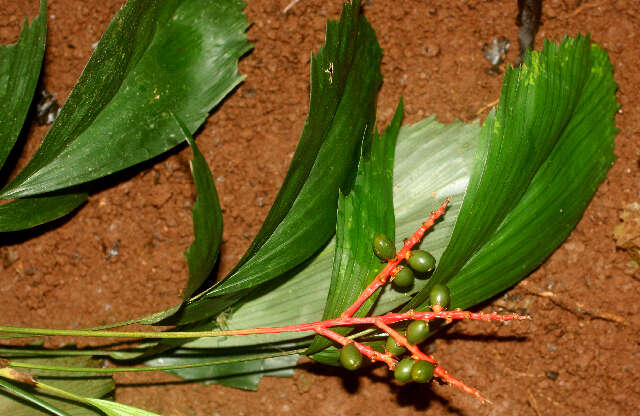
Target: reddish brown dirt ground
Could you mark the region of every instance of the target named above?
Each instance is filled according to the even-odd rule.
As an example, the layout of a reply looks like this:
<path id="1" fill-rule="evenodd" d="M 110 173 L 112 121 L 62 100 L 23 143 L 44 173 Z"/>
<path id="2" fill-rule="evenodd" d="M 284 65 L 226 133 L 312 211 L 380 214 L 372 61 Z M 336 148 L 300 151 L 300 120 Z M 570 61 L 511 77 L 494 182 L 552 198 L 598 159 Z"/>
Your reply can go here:
<path id="1" fill-rule="evenodd" d="M 532 276 L 484 309 L 523 308 L 535 318 L 531 322 L 508 325 L 461 323 L 435 342 L 435 354 L 445 368 L 482 391 L 495 404 L 486 405 L 445 385 L 396 387 L 382 368 L 355 376 L 319 365 L 305 364 L 293 379 L 264 379 L 257 394 L 223 387 L 181 383 L 167 375 L 118 377 L 117 400 L 166 415 L 276 415 L 285 414 L 350 415 L 368 414 L 527 415 L 632 415 L 640 409 L 639 271 L 626 252 L 617 249 L 612 233 L 625 206 L 640 200 L 640 122 L 639 109 L 640 11 L 636 0 L 601 1 L 545 0 L 543 23 L 535 45 L 539 48 L 543 37 L 559 41 L 564 34 L 590 33 L 611 54 L 621 108 L 616 120 L 620 132 L 615 142 L 618 159 L 571 237 Z M 188 169 L 190 150 L 183 148 L 151 165 L 97 186 L 87 205 L 69 219 L 2 241 L 0 269 L 0 313 L 2 324 L 67 328 L 94 326 L 144 315 L 176 304 L 187 275 L 182 253 L 192 241 L 190 209 L 194 193 Z M 289 1 L 253 1 L 245 10 L 253 24 L 247 34 L 256 47 L 239 65 L 247 80 L 212 114 L 197 140 L 217 179 L 225 223 L 221 270 L 228 270 L 241 255 L 262 222 L 284 176 L 307 113 L 309 57 L 323 42 L 325 20 L 339 17 L 340 1 L 301 0 L 286 15 L 282 11 Z M 514 62 L 517 48 L 516 1 L 410 1 L 370 0 L 364 7 L 384 50 L 382 71 L 385 77 L 378 104 L 379 123 L 386 125 L 400 96 L 405 98 L 406 122 L 415 122 L 434 112 L 442 122 L 475 120 L 477 111 L 498 97 L 502 78 L 487 75 L 481 45 L 503 34 L 513 41 L 507 61 Z M 49 29 L 43 83 L 63 103 L 98 40 L 122 1 L 49 1 Z M 37 14 L 37 1 L 0 0 L 0 43 L 15 43 L 24 17 Z M 32 154 L 48 127 L 31 128 L 24 154 Z M 118 256 L 106 256 L 115 246 Z"/>

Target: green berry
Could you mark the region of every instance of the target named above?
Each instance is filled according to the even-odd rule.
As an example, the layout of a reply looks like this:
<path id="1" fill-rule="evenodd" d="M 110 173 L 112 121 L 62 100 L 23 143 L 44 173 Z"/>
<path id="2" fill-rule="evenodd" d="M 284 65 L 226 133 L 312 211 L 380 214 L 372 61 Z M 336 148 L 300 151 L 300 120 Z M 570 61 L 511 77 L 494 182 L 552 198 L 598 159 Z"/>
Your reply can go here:
<path id="1" fill-rule="evenodd" d="M 374 252 L 379 259 L 388 260 L 395 258 L 396 252 L 395 247 L 393 242 L 387 235 L 383 234 L 379 234 L 374 237 L 372 245 Z"/>
<path id="2" fill-rule="evenodd" d="M 413 345 L 419 344 L 426 340 L 429 335 L 429 325 L 425 321 L 417 320 L 410 323 L 408 327 L 406 332 L 407 340 Z"/>
<path id="3" fill-rule="evenodd" d="M 430 292 L 430 297 L 431 305 L 439 305 L 445 309 L 449 306 L 450 298 L 450 292 L 447 286 L 440 284 L 435 284 L 432 288 Z"/>
<path id="4" fill-rule="evenodd" d="M 402 355 L 406 350 L 406 348 L 398 344 L 393 337 L 389 336 L 387 339 L 386 344 L 386 350 L 393 355 L 396 356 Z"/>
<path id="5" fill-rule="evenodd" d="M 411 378 L 414 382 L 421 383 L 425 383 L 431 380 L 433 376 L 433 372 L 434 368 L 432 364 L 426 361 L 416 361 L 411 370 Z"/>
<path id="6" fill-rule="evenodd" d="M 435 258 L 429 253 L 423 250 L 414 250 L 409 252 L 407 262 L 409 266 L 415 271 L 419 273 L 426 273 L 432 270 L 435 266 Z"/>
<path id="7" fill-rule="evenodd" d="M 407 382 L 411 380 L 412 376 L 411 377 L 412 368 L 415 363 L 415 361 L 410 358 L 405 358 L 399 362 L 396 367 L 394 372 L 394 376 L 398 381 L 403 382 Z"/>
<path id="8" fill-rule="evenodd" d="M 352 371 L 356 370 L 361 367 L 363 360 L 362 354 L 353 343 L 349 343 L 343 347 L 340 351 L 339 358 L 341 365 L 346 369 Z"/>
<path id="9" fill-rule="evenodd" d="M 410 268 L 403 267 L 395 276 L 392 282 L 393 285 L 398 288 L 403 289 L 409 288 L 413 285 L 415 278 L 414 274 Z"/>

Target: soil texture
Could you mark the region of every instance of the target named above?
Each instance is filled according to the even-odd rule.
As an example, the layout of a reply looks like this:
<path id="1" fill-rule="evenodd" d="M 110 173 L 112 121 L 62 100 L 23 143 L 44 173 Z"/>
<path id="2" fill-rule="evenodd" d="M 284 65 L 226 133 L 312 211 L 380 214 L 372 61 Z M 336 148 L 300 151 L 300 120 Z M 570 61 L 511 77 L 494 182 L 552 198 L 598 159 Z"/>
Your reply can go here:
<path id="1" fill-rule="evenodd" d="M 640 8 L 636 0 L 545 0 L 535 48 L 540 49 L 543 37 L 558 41 L 566 34 L 588 33 L 609 52 L 619 86 L 616 148 L 617 160 L 571 237 L 538 269 L 523 282 L 481 309 L 487 311 L 500 310 L 526 312 L 534 317 L 533 321 L 508 325 L 463 322 L 454 326 L 430 347 L 441 365 L 470 385 L 478 388 L 494 403 L 487 406 L 461 392 L 441 384 L 398 386 L 383 367 L 352 374 L 306 361 L 291 379 L 264 378 L 257 393 L 185 382 L 165 374 L 117 376 L 116 400 L 168 416 L 199 415 L 407 415 L 411 414 L 470 415 L 638 415 L 640 407 L 640 271 L 634 239 L 640 235 L 640 112 L 640 70 Z M 160 311 L 178 303 L 187 275 L 183 253 L 192 242 L 191 208 L 194 192 L 189 170 L 190 150 L 184 146 L 150 163 L 96 183 L 88 203 L 70 217 L 25 233 L 4 235 L 0 247 L 0 321 L 6 325 L 60 328 L 80 328 L 112 323 Z M 251 1 L 245 10 L 252 24 L 247 34 L 255 49 L 241 60 L 239 70 L 247 78 L 209 118 L 196 139 L 214 174 L 224 214 L 224 233 L 219 272 L 224 273 L 240 258 L 261 225 L 285 175 L 306 117 L 309 97 L 309 66 L 311 53 L 323 45 L 325 20 L 339 17 L 341 1 L 300 0 L 283 13 L 290 0 Z M 517 56 L 516 0 L 368 0 L 362 10 L 376 31 L 384 53 L 382 68 L 384 79 L 378 102 L 379 126 L 389 123 L 398 100 L 404 96 L 407 124 L 435 113 L 441 122 L 485 118 L 484 107 L 499 97 L 502 76 L 486 73 L 491 64 L 482 56 L 483 45 L 503 35 L 512 41 L 506 60 L 512 64 Z M 49 0 L 47 46 L 42 84 L 63 104 L 101 35 L 122 2 L 118 0 Z M 0 0 L 0 43 L 15 43 L 25 16 L 36 16 L 39 1 Z M 49 127 L 35 125 L 29 131 L 16 170 L 32 155 Z M 68 340 L 53 338 L 47 343 L 54 347 Z"/>

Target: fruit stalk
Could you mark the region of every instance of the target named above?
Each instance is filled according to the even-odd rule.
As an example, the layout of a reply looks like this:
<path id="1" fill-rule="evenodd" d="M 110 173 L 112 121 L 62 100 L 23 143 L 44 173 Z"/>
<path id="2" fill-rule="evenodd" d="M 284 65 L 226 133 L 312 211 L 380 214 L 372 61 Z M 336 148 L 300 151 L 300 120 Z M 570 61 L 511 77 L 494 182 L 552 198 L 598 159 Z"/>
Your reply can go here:
<path id="1" fill-rule="evenodd" d="M 341 317 L 352 317 L 365 301 L 379 288 L 385 284 L 390 277 L 393 278 L 399 271 L 398 264 L 407 258 L 413 247 L 421 241 L 426 231 L 434 225 L 437 219 L 443 215 L 451 198 L 447 198 L 437 210 L 432 212 L 430 216 L 416 231 L 412 236 L 404 241 L 403 247 L 399 250 L 394 258 L 388 261 L 385 267 L 363 291 L 353 304 L 342 313 Z"/>

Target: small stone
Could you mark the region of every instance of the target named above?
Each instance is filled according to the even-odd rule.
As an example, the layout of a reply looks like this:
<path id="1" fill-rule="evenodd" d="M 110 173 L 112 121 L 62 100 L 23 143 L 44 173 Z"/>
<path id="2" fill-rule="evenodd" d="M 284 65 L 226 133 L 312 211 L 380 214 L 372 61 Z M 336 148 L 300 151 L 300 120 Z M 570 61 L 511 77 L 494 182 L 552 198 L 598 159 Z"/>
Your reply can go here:
<path id="1" fill-rule="evenodd" d="M 558 372 L 551 370 L 545 372 L 545 376 L 553 381 L 554 381 L 558 378 L 559 374 Z"/>
<path id="2" fill-rule="evenodd" d="M 434 43 L 432 44 L 428 44 L 425 48 L 425 52 L 428 57 L 434 57 L 438 56 L 440 52 L 440 46 Z"/>
<path id="3" fill-rule="evenodd" d="M 3 261 L 3 266 L 4 268 L 8 268 L 10 266 L 18 260 L 19 260 L 19 254 L 16 250 L 8 249 L 3 253 L 2 259 Z"/>

